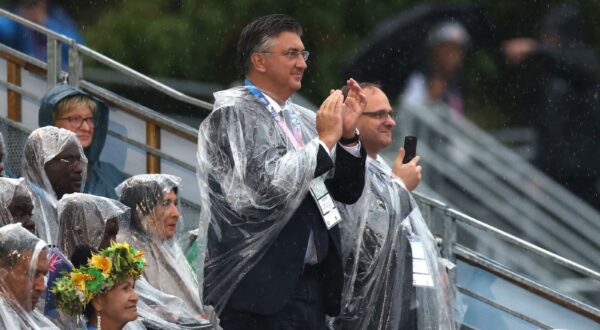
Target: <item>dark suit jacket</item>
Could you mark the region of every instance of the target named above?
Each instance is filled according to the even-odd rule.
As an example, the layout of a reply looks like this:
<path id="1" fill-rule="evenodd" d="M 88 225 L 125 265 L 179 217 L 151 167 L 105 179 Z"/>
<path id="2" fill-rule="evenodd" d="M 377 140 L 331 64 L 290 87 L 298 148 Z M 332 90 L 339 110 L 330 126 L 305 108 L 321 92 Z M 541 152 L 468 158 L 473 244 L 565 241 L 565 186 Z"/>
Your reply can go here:
<path id="1" fill-rule="evenodd" d="M 241 281 L 233 293 L 228 304 L 229 308 L 267 315 L 275 313 L 282 309 L 291 296 L 302 273 L 304 265 L 304 260 L 313 217 L 318 217 L 321 228 L 315 230 L 327 230 L 322 220 L 316 202 L 308 192 L 303 201 L 267 252 L 258 263 Z M 325 181 L 329 191 L 334 199 L 340 202 L 350 204 L 358 200 L 363 190 L 365 177 L 365 167 L 366 153 L 362 147 L 360 158 L 355 157 L 338 146 L 336 153 L 335 176 Z M 339 315 L 341 293 L 343 282 L 343 272 L 341 256 L 341 248 L 339 227 L 337 225 L 329 231 L 329 248 L 327 257 L 321 263 L 325 292 L 325 301 L 326 313 L 330 315 Z M 334 166 L 333 162 L 325 150 L 320 146 L 315 173 L 315 177 L 322 175 Z"/>
<path id="2" fill-rule="evenodd" d="M 268 208 L 233 209 L 227 205 L 227 200 L 221 197 L 227 192 L 221 191 L 221 182 L 235 164 L 235 156 L 240 154 L 240 147 L 232 144 L 243 143 L 245 175 L 243 179 L 260 197 L 277 198 L 276 188 L 268 185 L 270 173 L 266 173 L 265 164 L 271 164 L 276 157 L 286 155 L 288 142 L 270 115 L 251 93 L 233 91 L 231 95 L 231 102 L 226 102 L 207 117 L 199 129 L 206 134 L 202 138 L 208 145 L 206 152 L 212 167 L 204 169 L 209 172 L 208 183 L 211 194 L 211 223 L 208 233 L 208 259 L 205 266 L 204 295 L 205 301 L 219 309 L 226 308 L 266 315 L 271 315 L 282 309 L 290 297 L 302 273 L 309 235 L 313 225 L 319 246 L 329 246 L 327 255 L 321 262 L 324 285 L 327 289 L 325 300 L 327 313 L 333 315 L 339 313 L 340 298 L 343 279 L 339 228 L 326 229 L 316 204 L 309 191 L 303 198 L 292 216 L 266 249 L 249 257 L 258 258 L 251 269 L 240 268 L 228 263 L 237 258 L 247 258 L 247 256 L 231 255 L 247 248 L 247 233 L 259 232 L 272 225 L 272 221 L 262 223 L 261 219 L 271 217 L 273 210 Z M 335 200 L 345 203 L 355 203 L 364 189 L 366 153 L 363 148 L 359 159 L 337 146 L 335 165 L 324 148 L 319 146 L 314 176 L 321 176 L 335 166 L 334 176 L 324 181 Z M 229 291 L 231 285 L 235 287 L 224 307 L 222 295 Z M 303 125 L 315 125 L 305 115 L 300 119 L 305 121 Z M 230 269 L 245 275 L 240 279 Z"/>

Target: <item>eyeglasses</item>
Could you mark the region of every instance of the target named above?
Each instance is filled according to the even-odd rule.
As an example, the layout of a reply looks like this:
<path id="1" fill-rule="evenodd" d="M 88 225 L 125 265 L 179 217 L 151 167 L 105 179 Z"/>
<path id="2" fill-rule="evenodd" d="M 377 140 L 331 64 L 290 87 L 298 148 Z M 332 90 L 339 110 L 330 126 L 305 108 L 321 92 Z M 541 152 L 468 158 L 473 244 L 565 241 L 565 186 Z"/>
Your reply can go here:
<path id="1" fill-rule="evenodd" d="M 57 119 L 58 120 L 66 120 L 68 121 L 70 126 L 77 128 L 80 128 L 85 121 L 89 127 L 95 127 L 95 124 L 94 117 L 88 117 L 84 118 L 79 116 L 68 116 L 70 117 L 66 117 Z"/>
<path id="2" fill-rule="evenodd" d="M 73 167 L 77 165 L 81 165 L 82 163 L 81 158 L 76 156 L 72 156 L 70 157 L 66 157 L 58 158 L 57 160 L 63 163 L 67 166 Z"/>
<path id="3" fill-rule="evenodd" d="M 303 50 L 302 51 L 298 50 L 286 50 L 288 51 L 278 52 L 270 52 L 264 51 L 259 53 L 273 53 L 282 55 L 287 57 L 291 60 L 293 60 L 297 59 L 299 55 L 303 58 L 304 61 L 307 61 L 309 57 L 309 51 Z"/>
<path id="4" fill-rule="evenodd" d="M 389 118 L 394 119 L 393 117 L 393 113 L 392 111 L 388 111 L 382 110 L 383 111 L 369 112 L 364 112 L 361 114 L 378 120 L 384 120 Z"/>

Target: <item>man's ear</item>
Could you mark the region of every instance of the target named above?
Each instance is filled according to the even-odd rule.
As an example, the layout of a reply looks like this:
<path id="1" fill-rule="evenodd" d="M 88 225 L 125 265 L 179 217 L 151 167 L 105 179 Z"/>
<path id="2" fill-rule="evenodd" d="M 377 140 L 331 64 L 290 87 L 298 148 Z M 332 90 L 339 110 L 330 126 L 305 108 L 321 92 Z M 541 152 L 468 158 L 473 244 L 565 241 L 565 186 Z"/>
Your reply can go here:
<path id="1" fill-rule="evenodd" d="M 258 72 L 262 73 L 266 72 L 266 58 L 263 53 L 258 53 L 256 52 L 251 55 L 251 62 L 254 70 Z"/>

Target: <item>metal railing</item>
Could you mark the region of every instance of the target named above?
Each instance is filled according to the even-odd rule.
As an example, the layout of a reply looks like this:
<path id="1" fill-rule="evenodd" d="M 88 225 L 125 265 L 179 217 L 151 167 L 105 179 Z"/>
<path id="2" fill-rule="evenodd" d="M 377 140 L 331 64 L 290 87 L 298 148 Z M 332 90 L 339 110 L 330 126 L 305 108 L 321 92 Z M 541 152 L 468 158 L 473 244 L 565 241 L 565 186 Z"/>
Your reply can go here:
<path id="1" fill-rule="evenodd" d="M 419 136 L 419 152 L 423 157 L 423 183 L 456 209 L 467 212 L 493 226 L 516 235 L 587 267 L 600 268 L 600 239 L 600 213 L 549 178 L 508 148 L 464 118 L 452 116 L 448 109 L 440 107 L 423 108 L 408 107 L 400 109 L 397 129 L 394 133 L 396 137 L 410 134 Z M 493 257 L 508 265 L 525 268 L 519 260 L 524 252 L 497 239 L 481 239 L 476 235 L 470 235 L 469 239 L 480 251 L 489 250 Z M 579 275 L 565 269 L 533 266 L 525 270 L 537 278 L 565 283 L 570 279 L 577 279 Z M 572 295 L 578 295 L 581 288 L 572 287 Z M 468 228 L 464 231 L 473 231 Z"/>
<path id="2" fill-rule="evenodd" d="M 133 138 L 109 127 L 108 136 L 113 138 L 131 147 L 145 152 L 146 164 L 143 172 L 152 173 L 161 172 L 161 166 L 166 162 L 190 173 L 195 173 L 195 161 L 191 160 L 184 161 L 180 156 L 169 153 L 169 149 L 161 148 L 161 142 L 167 132 L 171 138 L 176 137 L 195 145 L 198 133 L 196 129 L 169 118 L 149 108 L 128 99 L 84 79 L 84 63 L 92 61 L 116 71 L 121 75 L 127 77 L 177 101 L 190 105 L 205 115 L 213 108 L 211 103 L 189 96 L 153 79 L 85 46 L 78 44 L 70 38 L 27 20 L 1 8 L 0 15 L 47 37 L 47 63 L 20 52 L 0 43 L 0 59 L 6 60 L 7 80 L 0 79 L 0 86 L 7 88 L 7 103 L 6 118 L 16 123 L 22 123 L 24 119 L 34 120 L 30 118 L 23 118 L 23 98 L 30 102 L 39 104 L 42 95 L 59 82 L 66 82 L 81 89 L 103 101 L 111 107 L 143 122 L 146 132 L 143 140 Z M 30 74 L 45 80 L 45 91 L 40 91 L 22 86 L 22 75 Z M 63 44 L 68 48 L 68 69 L 65 73 L 62 69 L 62 58 Z M 187 218 L 196 218 L 200 206 L 192 202 L 191 198 L 183 202 L 196 211 L 189 211 L 195 215 Z M 30 131 L 37 126 L 32 125 L 24 125 Z M 15 171 L 19 173 L 20 167 L 13 165 Z M 194 219 L 187 229 L 193 227 Z M 135 175 L 141 171 L 134 171 Z M 37 125 L 37 115 L 35 121 Z"/>
<path id="3" fill-rule="evenodd" d="M 447 204 L 418 193 L 414 193 L 423 214 L 429 223 L 436 221 L 439 229 L 435 234 L 443 238 L 441 253 L 453 262 L 460 260 L 491 273 L 505 280 L 534 294 L 594 321 L 600 324 L 600 308 L 583 302 L 542 284 L 531 278 L 494 261 L 464 245 L 457 237 L 460 226 L 469 227 L 477 231 L 487 239 L 493 237 L 513 246 L 521 251 L 537 255 L 546 263 L 566 268 L 596 283 L 596 287 L 600 288 L 600 272 L 574 262 L 557 254 L 542 248 L 515 236 L 507 233 L 454 209 Z M 541 321 L 537 320 L 510 307 L 488 299 L 473 291 L 458 284 L 454 279 L 456 291 L 471 297 L 522 320 L 545 329 L 553 328 Z M 438 213 L 438 217 L 431 216 L 433 212 Z"/>
<path id="4" fill-rule="evenodd" d="M 146 172 L 160 172 L 160 161 L 165 160 L 175 164 L 186 171 L 195 171 L 195 164 L 174 157 L 160 146 L 160 130 L 167 131 L 195 145 L 198 131 L 175 120 L 170 119 L 155 111 L 84 79 L 83 72 L 83 58 L 88 57 L 156 90 L 175 99 L 197 107 L 201 111 L 208 111 L 213 108 L 210 103 L 194 98 L 179 92 L 84 46 L 76 44 L 73 40 L 0 9 L 0 16 L 6 17 L 43 34 L 48 37 L 48 64 L 0 44 L 0 57 L 7 62 L 7 81 L 0 80 L 0 85 L 7 88 L 7 119 L 0 118 L 0 129 L 17 131 L 22 135 L 13 137 L 15 141 L 22 140 L 31 129 L 21 125 L 21 97 L 40 102 L 39 94 L 21 86 L 20 72 L 24 70 L 45 78 L 48 89 L 59 81 L 65 80 L 102 100 L 113 108 L 145 122 L 146 128 L 146 141 L 140 141 L 114 130 L 109 130 L 109 135 L 146 153 Z M 592 280 L 599 281 L 600 276 L 598 272 L 504 232 L 455 210 L 448 205 L 421 195 L 415 194 L 430 224 L 443 227 L 438 233 L 443 237 L 443 254 L 453 260 L 463 260 L 502 277 L 510 282 L 600 323 L 600 313 L 598 309 L 573 298 L 550 289 L 534 280 L 489 260 L 481 254 L 472 250 L 458 240 L 459 227 L 463 226 L 490 234 L 497 239 L 512 245 L 518 250 L 531 252 L 559 266 L 564 267 Z M 553 184 L 537 173 L 531 171 L 527 164 L 519 164 L 519 175 L 531 175 L 545 186 L 552 188 Z M 69 60 L 68 73 L 61 70 L 61 51 L 60 42 L 69 46 Z M 527 316 L 506 306 L 495 306 L 542 327 L 547 325 L 540 321 L 532 320 Z M 555 198 L 561 199 L 566 203 L 574 203 L 575 208 L 581 206 L 581 202 L 573 202 L 571 197 L 560 191 L 549 194 Z M 457 286 L 460 292 L 490 304 L 496 304 L 463 287 Z M 588 208 L 578 213 L 587 218 L 596 214 Z M 431 216 L 426 215 L 435 211 L 443 216 L 439 222 Z M 190 209 L 198 210 L 200 206 L 189 201 L 185 201 Z M 497 149 L 493 141 L 482 140 L 487 147 Z M 511 156 L 507 160 L 511 165 L 519 161 Z M 474 130 L 465 125 L 464 130 Z M 541 197 L 530 196 L 535 200 Z M 504 170 L 500 168 L 496 172 Z"/>

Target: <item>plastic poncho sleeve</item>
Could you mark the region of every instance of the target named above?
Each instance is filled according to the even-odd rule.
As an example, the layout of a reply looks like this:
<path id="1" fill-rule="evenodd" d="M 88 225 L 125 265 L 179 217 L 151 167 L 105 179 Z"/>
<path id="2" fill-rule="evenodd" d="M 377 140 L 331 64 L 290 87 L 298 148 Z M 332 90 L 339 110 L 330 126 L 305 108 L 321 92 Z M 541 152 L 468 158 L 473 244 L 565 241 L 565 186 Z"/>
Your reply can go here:
<path id="1" fill-rule="evenodd" d="M 344 218 L 341 229 L 345 267 L 345 280 L 343 292 L 342 314 L 330 323 L 336 329 L 456 329 L 456 312 L 453 292 L 435 241 L 410 193 L 400 184 L 394 181 L 389 166 L 379 161 L 370 160 L 368 164 L 368 187 L 358 203 L 354 205 L 341 205 L 340 209 Z M 432 283 L 430 287 L 414 286 L 414 273 L 421 270 L 412 269 L 418 254 L 421 258 L 420 265 L 425 264 Z M 413 242 L 416 238 L 419 251 L 413 250 Z"/>
<path id="2" fill-rule="evenodd" d="M 294 113 L 298 116 L 305 146 L 297 150 L 276 124 L 268 111 L 244 88 L 235 88 L 215 94 L 215 109 L 199 128 L 197 173 L 200 186 L 202 209 L 200 223 L 200 236 L 208 236 L 207 249 L 199 245 L 199 268 L 206 271 L 204 298 L 214 303 L 217 310 L 226 302 L 237 284 L 243 277 L 261 258 L 308 193 L 310 182 L 314 178 L 317 167 L 319 144 L 316 136 L 314 112 L 295 106 Z M 208 250 L 207 262 L 204 268 L 205 250 Z"/>

